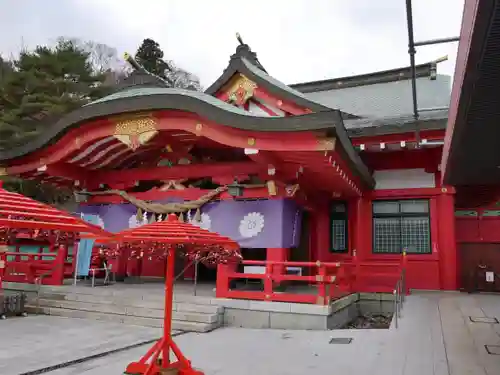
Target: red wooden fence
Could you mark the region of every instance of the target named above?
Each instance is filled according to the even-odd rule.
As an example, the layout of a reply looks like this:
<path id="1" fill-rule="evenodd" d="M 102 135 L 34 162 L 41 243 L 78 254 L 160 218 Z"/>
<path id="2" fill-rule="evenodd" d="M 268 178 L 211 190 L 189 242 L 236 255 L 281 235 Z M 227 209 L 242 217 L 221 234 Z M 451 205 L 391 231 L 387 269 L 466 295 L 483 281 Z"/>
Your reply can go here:
<path id="1" fill-rule="evenodd" d="M 266 270 L 262 273 L 245 273 L 236 271 L 236 265 L 226 264 L 218 264 L 216 292 L 217 298 L 241 299 L 328 305 L 332 300 L 354 292 L 375 292 L 392 293 L 398 280 L 406 270 L 406 255 L 403 255 L 400 262 L 359 262 L 355 256 L 351 262 L 334 263 L 330 262 L 253 261 L 247 260 L 242 262 L 243 265 L 252 266 L 263 266 Z M 243 290 L 230 288 L 231 282 L 238 279 L 253 280 L 260 280 L 263 286 L 262 290 Z M 295 267 L 308 270 L 307 275 L 293 275 L 284 273 L 287 267 Z M 286 285 L 284 290 L 277 290 L 280 285 L 291 282 L 296 284 L 300 282 L 307 283 L 306 287 L 299 288 Z M 407 286 L 405 292 L 408 293 Z"/>
<path id="2" fill-rule="evenodd" d="M 65 246 L 61 245 L 55 252 L 45 253 L 27 253 L 18 251 L 14 252 L 9 251 L 0 253 L 0 262 L 5 266 L 0 269 L 0 280 L 10 282 L 28 283 L 35 284 L 39 278 L 38 282 L 49 285 L 63 285 L 64 275 L 72 272 L 72 267 L 71 263 L 66 262 L 67 250 Z"/>

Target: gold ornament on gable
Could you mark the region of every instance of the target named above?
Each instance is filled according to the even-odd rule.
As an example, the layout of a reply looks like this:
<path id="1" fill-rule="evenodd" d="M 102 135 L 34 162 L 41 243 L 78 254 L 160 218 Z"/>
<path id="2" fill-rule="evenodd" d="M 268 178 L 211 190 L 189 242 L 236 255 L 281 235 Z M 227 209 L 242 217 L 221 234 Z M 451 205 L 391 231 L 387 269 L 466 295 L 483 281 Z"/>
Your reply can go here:
<path id="1" fill-rule="evenodd" d="M 240 74 L 238 77 L 230 87 L 228 91 L 228 101 L 234 104 L 239 105 L 244 105 L 248 100 L 254 96 L 255 89 L 257 88 L 257 84 L 252 81 L 245 76 Z"/>
<path id="2" fill-rule="evenodd" d="M 126 145 L 133 150 L 135 150 L 139 147 L 149 142 L 158 132 L 156 128 L 156 121 L 153 117 L 147 116 L 137 116 L 135 117 L 125 118 L 115 121 L 115 126 L 114 137 Z"/>

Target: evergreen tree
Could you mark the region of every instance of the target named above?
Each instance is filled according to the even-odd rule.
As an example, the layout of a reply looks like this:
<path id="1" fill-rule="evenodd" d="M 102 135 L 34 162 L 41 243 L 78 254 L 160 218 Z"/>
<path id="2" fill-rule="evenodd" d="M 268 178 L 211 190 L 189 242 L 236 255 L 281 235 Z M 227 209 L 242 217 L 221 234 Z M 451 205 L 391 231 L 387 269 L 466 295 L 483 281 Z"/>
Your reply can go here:
<path id="1" fill-rule="evenodd" d="M 163 60 L 164 56 L 164 53 L 161 49 L 158 43 L 151 39 L 148 38 L 143 40 L 136 53 L 135 58 L 137 62 L 141 65 L 149 72 L 160 77 L 165 79 L 166 77 L 165 71 L 169 69 L 168 64 Z"/>
<path id="2" fill-rule="evenodd" d="M 0 88 L 3 84 L 3 83 L 7 78 L 7 76 L 13 72 L 13 67 L 11 62 L 7 60 L 3 59 L 0 55 Z"/>
<path id="3" fill-rule="evenodd" d="M 46 123 L 43 118 L 64 114 L 90 101 L 103 96 L 105 88 L 101 85 L 106 75 L 94 71 L 89 61 L 89 54 L 70 40 L 60 39 L 55 47 L 39 46 L 32 51 L 23 51 L 17 60 L 13 61 L 14 71 L 6 75 L 0 86 L 0 147 L 12 146 L 16 143 L 25 142 L 27 137 L 33 136 L 44 130 L 39 126 Z"/>
<path id="4" fill-rule="evenodd" d="M 23 51 L 17 59 L 11 62 L 0 60 L 0 148 L 10 148 L 27 141 L 43 132 L 46 127 L 51 125 L 62 115 L 106 94 L 108 89 L 103 83 L 107 75 L 101 71 L 97 71 L 92 63 L 90 52 L 81 47 L 74 41 L 60 38 L 54 47 L 40 46 L 31 51 Z M 31 180 L 24 181 L 18 178 L 8 176 L 3 178 L 5 188 L 15 191 L 41 201 L 53 204 L 62 204 L 72 197 L 71 191 Z"/>
<path id="5" fill-rule="evenodd" d="M 173 61 L 167 60 L 164 57 L 164 53 L 161 49 L 158 43 L 153 40 L 148 38 L 143 40 L 136 53 L 135 58 L 136 61 L 149 72 L 162 78 L 172 87 L 192 90 L 197 91 L 202 91 L 202 89 L 199 78 L 193 74 L 176 66 Z"/>

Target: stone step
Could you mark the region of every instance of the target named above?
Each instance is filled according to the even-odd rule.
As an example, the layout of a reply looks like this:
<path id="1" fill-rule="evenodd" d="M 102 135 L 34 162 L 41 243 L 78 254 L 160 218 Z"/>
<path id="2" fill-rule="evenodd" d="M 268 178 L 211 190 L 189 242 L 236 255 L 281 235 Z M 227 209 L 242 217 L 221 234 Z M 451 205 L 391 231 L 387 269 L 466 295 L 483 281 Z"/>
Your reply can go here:
<path id="1" fill-rule="evenodd" d="M 173 311 L 184 312 L 195 312 L 209 314 L 224 314 L 224 307 L 217 305 L 207 305 L 191 303 L 183 302 L 175 302 L 173 306 Z"/>
<path id="2" fill-rule="evenodd" d="M 112 304 L 95 303 L 91 303 L 79 301 L 57 300 L 47 299 L 40 299 L 39 303 L 41 307 L 50 307 L 61 308 L 91 312 L 98 312 L 110 314 L 133 316 L 138 317 L 155 318 L 162 319 L 164 315 L 163 307 L 161 308 L 147 308 L 136 306 L 128 306 Z M 174 320 L 207 323 L 216 323 L 219 319 L 219 315 L 216 313 L 201 313 L 197 311 L 173 311 L 172 315 Z"/>
<path id="3" fill-rule="evenodd" d="M 65 308 L 41 306 L 38 312 L 42 314 L 72 318 L 79 318 L 113 322 L 139 326 L 154 327 L 163 327 L 163 319 L 146 317 L 142 317 L 105 313 L 101 312 L 77 310 Z M 202 333 L 211 331 L 219 327 L 219 323 L 206 323 L 172 320 L 172 330 L 179 331 L 198 332 Z M 37 313 L 37 308 L 33 306 L 28 306 L 28 312 Z"/>
<path id="4" fill-rule="evenodd" d="M 128 306 L 144 308 L 163 309 L 164 307 L 164 299 L 156 298 L 146 299 L 134 298 L 130 298 L 123 296 L 106 296 L 90 294 L 74 293 L 70 293 L 66 294 L 62 293 L 42 293 L 40 296 L 41 299 L 60 300 L 104 304 L 120 306 Z M 192 312 L 212 314 L 222 314 L 224 311 L 224 307 L 214 304 L 204 304 L 202 300 L 196 300 L 196 296 L 188 296 L 191 297 L 195 297 L 189 302 L 174 302 L 173 307 L 173 311 L 186 312 Z"/>
<path id="5" fill-rule="evenodd" d="M 39 293 L 46 295 L 71 295 L 90 296 L 101 297 L 108 300 L 121 299 L 144 300 L 154 302 L 159 302 L 164 300 L 164 294 L 158 290 L 152 291 L 149 294 L 148 291 L 128 290 L 114 290 L 111 288 L 90 288 L 92 287 L 75 289 L 71 287 L 42 286 Z M 174 292 L 174 301 L 178 302 L 202 304 L 207 305 L 216 304 L 216 300 L 215 297 L 203 296 L 196 296 L 189 294 Z"/>

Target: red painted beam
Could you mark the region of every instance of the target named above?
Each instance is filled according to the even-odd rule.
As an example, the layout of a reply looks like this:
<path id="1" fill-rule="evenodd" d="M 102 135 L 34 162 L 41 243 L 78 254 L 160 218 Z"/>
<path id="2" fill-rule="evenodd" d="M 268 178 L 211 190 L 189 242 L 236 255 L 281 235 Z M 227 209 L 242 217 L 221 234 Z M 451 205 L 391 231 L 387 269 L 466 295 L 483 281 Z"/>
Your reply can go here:
<path id="1" fill-rule="evenodd" d="M 260 87 L 257 87 L 254 92 L 254 97 L 259 99 L 266 103 L 271 105 L 289 114 L 295 115 L 299 115 L 313 112 L 310 109 L 302 107 L 290 101 L 285 101 L 276 96 L 272 95 L 266 90 Z M 216 94 L 217 98 L 223 101 L 228 101 L 228 92 L 220 92 Z"/>
<path id="2" fill-rule="evenodd" d="M 246 104 L 252 103 L 259 108 L 269 115 L 269 116 L 273 117 L 280 116 L 275 112 L 273 111 L 269 108 L 257 100 L 253 99 L 254 100 L 250 99 Z M 248 110 L 247 108 L 246 110 Z"/>
<path id="3" fill-rule="evenodd" d="M 163 181 L 209 177 L 210 176 L 232 176 L 258 174 L 263 168 L 254 162 L 229 162 L 227 163 L 211 163 L 201 164 L 181 165 L 169 167 L 135 168 L 126 170 L 114 171 L 97 171 L 92 175 L 93 180 L 103 184 L 109 184 L 120 183 L 130 181 L 153 180 L 159 180 Z"/>
<path id="4" fill-rule="evenodd" d="M 208 193 L 212 190 L 199 189 L 197 188 L 189 188 L 182 190 L 173 190 L 161 191 L 157 189 L 153 189 L 147 192 L 137 193 L 129 193 L 138 199 L 150 201 L 157 201 L 173 197 L 185 200 L 195 200 Z M 283 194 L 282 195 L 284 189 L 279 189 L 279 194 L 275 196 L 269 196 L 267 188 L 264 187 L 260 188 L 244 188 L 242 196 L 237 199 L 256 199 L 260 198 L 273 199 L 279 199 L 287 197 Z M 90 196 L 86 203 L 87 204 L 115 204 L 124 203 L 128 202 L 118 195 L 99 195 L 95 196 Z M 213 200 L 234 200 L 234 198 L 226 192 L 223 192 Z"/>
<path id="5" fill-rule="evenodd" d="M 403 133 L 380 135 L 376 136 L 354 137 L 351 138 L 351 141 L 354 146 L 358 146 L 362 144 L 368 145 L 373 144 L 388 143 L 386 144 L 397 143 L 404 141 L 408 143 L 412 142 L 416 142 L 415 133 L 407 133 Z M 422 130 L 420 133 L 420 139 L 426 139 L 429 141 L 444 141 L 445 129 L 440 129 L 438 130 Z"/>
<path id="6" fill-rule="evenodd" d="M 360 155 L 362 159 L 368 167 L 374 170 L 397 169 L 408 169 L 423 168 L 428 170 L 437 171 L 441 155 L 441 148 L 428 148 L 430 149 L 421 148 L 423 149 L 380 152 L 365 152 Z"/>
<path id="7" fill-rule="evenodd" d="M 392 189 L 376 190 L 369 192 L 367 196 L 372 199 L 407 198 L 419 198 L 430 197 L 439 195 L 443 193 L 443 188 L 416 188 L 412 189 Z M 455 194 L 455 189 L 452 187 L 447 187 L 445 191 L 449 194 Z"/>
<path id="8" fill-rule="evenodd" d="M 206 121 L 195 115 L 189 114 L 180 115 L 167 111 L 163 111 L 155 114 L 159 121 L 157 125 L 157 130 L 168 130 L 177 129 L 193 133 L 200 137 L 204 137 L 225 145 L 236 148 L 252 148 L 269 151 L 321 151 L 330 150 L 335 147 L 332 143 L 324 142 L 326 137 L 321 137 L 313 132 L 270 132 L 248 131 L 234 128 Z"/>
<path id="9" fill-rule="evenodd" d="M 313 112 L 310 109 L 299 106 L 292 102 L 284 101 L 267 92 L 267 91 L 259 87 L 254 91 L 254 96 L 258 99 L 275 107 L 285 112 L 295 115 L 300 115 L 309 113 Z"/>
<path id="10" fill-rule="evenodd" d="M 46 175 L 57 177 L 64 177 L 74 181 L 78 180 L 82 182 L 87 180 L 89 176 L 89 171 L 82 167 L 75 165 L 67 163 L 56 163 L 47 165 L 47 169 L 45 171 Z"/>

